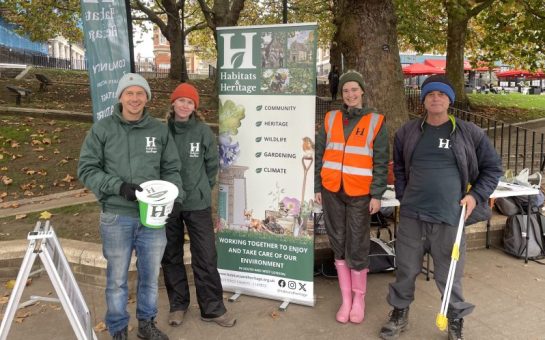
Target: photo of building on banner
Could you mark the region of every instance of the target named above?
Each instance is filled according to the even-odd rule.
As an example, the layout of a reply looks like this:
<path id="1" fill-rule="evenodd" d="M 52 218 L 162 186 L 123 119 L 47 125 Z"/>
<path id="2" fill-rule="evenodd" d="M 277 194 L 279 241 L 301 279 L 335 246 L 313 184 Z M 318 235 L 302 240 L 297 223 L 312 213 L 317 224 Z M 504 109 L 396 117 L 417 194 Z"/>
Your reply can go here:
<path id="1" fill-rule="evenodd" d="M 313 286 L 314 240 L 313 229 L 315 105 L 316 81 L 316 24 L 291 24 L 284 25 L 218 28 L 219 123 L 220 170 L 217 232 L 218 266 L 224 290 L 313 306 L 315 301 Z"/>

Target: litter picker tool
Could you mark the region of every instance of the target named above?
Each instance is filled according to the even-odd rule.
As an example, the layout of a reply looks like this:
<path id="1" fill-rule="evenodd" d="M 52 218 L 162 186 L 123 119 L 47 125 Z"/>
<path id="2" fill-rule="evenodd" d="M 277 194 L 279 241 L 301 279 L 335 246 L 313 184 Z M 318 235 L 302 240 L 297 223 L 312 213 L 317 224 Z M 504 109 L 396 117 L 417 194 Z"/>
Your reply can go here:
<path id="1" fill-rule="evenodd" d="M 462 209 L 457 231 L 456 238 L 453 247 L 451 257 L 451 261 L 448 275 L 443 296 L 441 308 L 439 314 L 437 315 L 436 322 L 437 327 L 442 331 L 446 330 L 448 324 L 447 313 L 451 293 L 455 274 L 456 266 L 459 259 L 460 253 L 460 246 L 464 225 L 465 220 L 466 204 L 462 205 Z"/>

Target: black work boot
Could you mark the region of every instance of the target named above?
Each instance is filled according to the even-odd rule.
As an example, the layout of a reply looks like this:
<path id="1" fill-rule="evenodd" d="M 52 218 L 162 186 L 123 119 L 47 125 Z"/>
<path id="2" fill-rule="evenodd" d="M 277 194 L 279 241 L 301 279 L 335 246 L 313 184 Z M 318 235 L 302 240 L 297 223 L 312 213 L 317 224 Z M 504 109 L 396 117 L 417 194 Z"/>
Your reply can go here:
<path id="1" fill-rule="evenodd" d="M 156 328 L 154 320 L 139 320 L 138 325 L 138 332 L 137 334 L 138 338 L 148 340 L 169 340 L 168 336 L 166 335 L 157 328 Z"/>
<path id="2" fill-rule="evenodd" d="M 448 322 L 448 340 L 462 340 L 464 339 L 462 331 L 463 327 L 463 318 L 458 318 L 460 319 L 449 319 Z"/>
<path id="3" fill-rule="evenodd" d="M 127 327 L 123 328 L 123 329 L 116 332 L 114 334 L 112 338 L 114 340 L 127 340 L 128 338 L 128 329 Z"/>
<path id="4" fill-rule="evenodd" d="M 409 307 L 401 309 L 395 308 L 390 312 L 389 316 L 389 320 L 381 329 L 380 334 L 380 338 L 386 340 L 395 339 L 399 337 L 400 333 L 407 329 L 408 325 Z"/>

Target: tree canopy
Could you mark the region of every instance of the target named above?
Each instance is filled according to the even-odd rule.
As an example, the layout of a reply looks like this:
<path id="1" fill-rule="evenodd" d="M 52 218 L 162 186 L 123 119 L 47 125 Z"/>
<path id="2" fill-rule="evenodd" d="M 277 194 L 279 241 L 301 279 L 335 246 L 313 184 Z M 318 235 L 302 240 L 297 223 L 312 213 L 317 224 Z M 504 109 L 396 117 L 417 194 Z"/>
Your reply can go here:
<path id="1" fill-rule="evenodd" d="M 32 41 L 43 42 L 61 35 L 72 42 L 81 42 L 82 38 L 82 32 L 80 28 L 80 0 L 42 0 L 38 1 L 26 0 L 3 0 L 0 5 L 3 10 L 2 14 L 7 21 L 17 25 L 17 33 L 29 37 Z"/>

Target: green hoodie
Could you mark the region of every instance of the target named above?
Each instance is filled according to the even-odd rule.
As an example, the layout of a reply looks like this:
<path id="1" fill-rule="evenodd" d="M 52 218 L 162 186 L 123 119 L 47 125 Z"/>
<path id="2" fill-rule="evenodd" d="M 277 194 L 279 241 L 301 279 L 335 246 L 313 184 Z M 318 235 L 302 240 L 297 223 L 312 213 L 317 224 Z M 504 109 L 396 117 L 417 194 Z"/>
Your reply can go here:
<path id="1" fill-rule="evenodd" d="M 381 199 L 386 188 L 388 168 L 387 168 L 389 157 L 388 135 L 385 121 L 384 119 L 382 125 L 377 134 L 373 143 L 373 177 L 370 189 L 370 194 L 372 198 Z M 320 129 L 316 137 L 315 146 L 315 185 L 314 189 L 315 193 L 321 192 L 322 188 L 321 174 L 322 160 L 326 145 L 326 140 L 325 123 Z M 344 124 L 343 129 L 345 140 L 347 140 L 353 129 L 364 115 L 375 111 L 369 108 L 355 109 L 347 110 L 345 105 L 342 110 L 342 115 Z"/>
<path id="2" fill-rule="evenodd" d="M 81 148 L 78 169 L 78 177 L 96 196 L 101 204 L 103 211 L 128 216 L 139 217 L 138 203 L 129 201 L 119 195 L 120 187 L 123 182 L 139 184 L 151 180 L 164 180 L 172 183 L 181 189 L 182 185 L 179 173 L 181 164 L 172 138 L 163 124 L 148 114 L 146 109 L 138 122 L 128 122 L 122 117 L 121 105 L 117 104 L 112 115 L 95 123 L 87 135 Z M 185 194 L 181 190 L 176 201 L 181 203 Z"/>
<path id="3" fill-rule="evenodd" d="M 215 184 L 219 166 L 219 157 L 216 137 L 209 126 L 195 118 L 195 113 L 193 113 L 186 122 L 175 121 L 172 117 L 168 120 L 169 131 L 173 134 L 174 138 L 182 164 L 181 172 L 180 172 L 183 184 L 183 188 L 187 196 L 183 203 L 182 210 L 186 211 L 201 210 L 211 206 L 211 190 Z"/>

